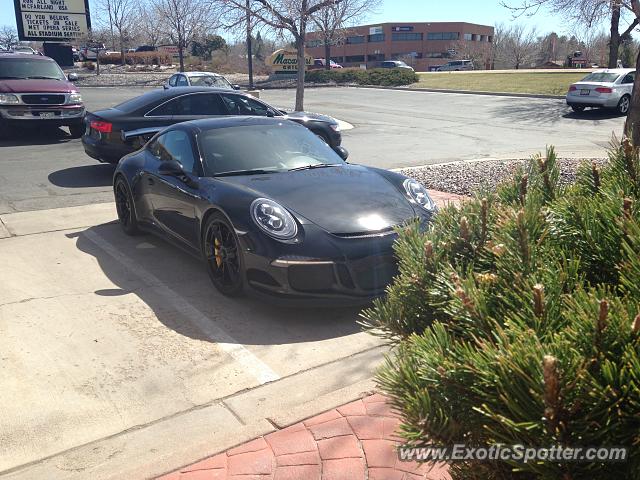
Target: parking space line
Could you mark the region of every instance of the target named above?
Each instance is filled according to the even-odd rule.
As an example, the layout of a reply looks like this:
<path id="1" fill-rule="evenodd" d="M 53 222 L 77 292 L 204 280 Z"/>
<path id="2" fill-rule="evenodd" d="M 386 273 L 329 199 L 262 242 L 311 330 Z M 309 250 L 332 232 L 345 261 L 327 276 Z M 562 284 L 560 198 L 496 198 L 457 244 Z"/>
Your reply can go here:
<path id="1" fill-rule="evenodd" d="M 203 333 L 236 361 L 241 364 L 246 371 L 250 373 L 262 384 L 280 379 L 279 375 L 236 340 L 223 330 L 212 320 L 150 272 L 145 269 L 128 256 L 121 252 L 109 242 L 92 231 L 84 231 L 83 235 L 118 262 L 126 269 L 146 283 L 154 286 L 169 303 Z"/>

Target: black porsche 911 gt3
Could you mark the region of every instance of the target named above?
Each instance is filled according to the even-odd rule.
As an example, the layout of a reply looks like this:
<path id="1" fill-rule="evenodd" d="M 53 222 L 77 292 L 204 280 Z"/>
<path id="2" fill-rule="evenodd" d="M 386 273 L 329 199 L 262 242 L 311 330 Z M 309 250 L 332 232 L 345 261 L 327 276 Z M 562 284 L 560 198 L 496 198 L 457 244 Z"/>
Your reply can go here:
<path id="1" fill-rule="evenodd" d="M 85 132 L 82 138 L 83 147 L 87 155 L 102 162 L 117 163 L 120 158 L 144 145 L 155 133 L 173 124 L 186 121 L 232 115 L 277 117 L 290 119 L 307 127 L 333 148 L 341 144 L 341 134 L 338 122 L 329 116 L 307 112 L 287 112 L 277 109 L 250 95 L 227 89 L 204 87 L 177 87 L 164 90 L 154 90 L 124 102 L 112 108 L 87 113 L 85 117 Z"/>
<path id="2" fill-rule="evenodd" d="M 394 228 L 415 220 L 427 225 L 435 211 L 435 206 L 425 188 L 417 182 L 394 172 L 346 163 L 347 151 L 342 147 L 331 148 L 302 126 L 283 119 L 260 117 L 227 117 L 218 119 L 193 121 L 173 125 L 153 137 L 144 148 L 123 158 L 114 173 L 114 193 L 120 224 L 126 233 L 135 235 L 140 229 L 151 230 L 201 256 L 215 286 L 224 294 L 236 295 L 248 289 L 279 299 L 356 304 L 365 303 L 382 294 L 397 271 L 392 247 L 397 235 Z"/>

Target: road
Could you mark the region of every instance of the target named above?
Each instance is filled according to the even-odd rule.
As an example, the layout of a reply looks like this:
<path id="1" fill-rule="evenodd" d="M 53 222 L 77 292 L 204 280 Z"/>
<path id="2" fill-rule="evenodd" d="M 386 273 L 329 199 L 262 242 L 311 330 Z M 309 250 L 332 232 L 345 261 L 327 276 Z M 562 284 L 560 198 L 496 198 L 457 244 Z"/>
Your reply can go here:
<path id="1" fill-rule="evenodd" d="M 613 132 L 620 134 L 624 119 L 609 112 L 593 111 L 579 116 L 570 112 L 561 100 L 520 98 L 352 88 L 319 88 L 306 91 L 306 106 L 308 110 L 326 113 L 353 124 L 355 129 L 344 132 L 344 145 L 351 153 L 351 162 L 388 168 L 487 158 L 523 158 L 541 150 L 547 145 L 555 145 L 560 156 L 583 157 L 602 157 Z M 85 155 L 79 140 L 70 140 L 62 129 L 50 132 L 24 133 L 12 141 L 0 142 L 0 214 L 111 201 L 110 185 L 113 167 L 99 164 Z M 82 93 L 90 111 L 105 108 L 147 91 L 141 88 L 83 88 Z M 261 92 L 262 99 L 284 108 L 292 108 L 294 101 L 294 90 L 272 90 Z"/>

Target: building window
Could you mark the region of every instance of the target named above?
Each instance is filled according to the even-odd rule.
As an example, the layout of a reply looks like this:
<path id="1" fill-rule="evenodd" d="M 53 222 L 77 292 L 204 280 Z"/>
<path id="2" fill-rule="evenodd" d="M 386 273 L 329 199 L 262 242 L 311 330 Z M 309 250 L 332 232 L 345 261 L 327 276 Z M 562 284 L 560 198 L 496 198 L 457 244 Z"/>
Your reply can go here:
<path id="1" fill-rule="evenodd" d="M 469 41 L 473 40 L 472 39 L 472 34 L 468 33 L 465 33 L 464 36 L 464 40 Z"/>
<path id="2" fill-rule="evenodd" d="M 346 56 L 345 59 L 345 63 L 362 63 L 366 60 L 364 55 L 354 55 L 352 56 Z"/>
<path id="3" fill-rule="evenodd" d="M 321 46 L 323 44 L 322 40 L 316 39 L 318 40 L 310 40 L 306 42 L 306 47 L 309 48 L 313 48 Z"/>
<path id="4" fill-rule="evenodd" d="M 482 42 L 486 42 L 487 40 L 487 36 L 485 35 L 481 35 L 480 37 L 480 41 Z"/>
<path id="5" fill-rule="evenodd" d="M 383 54 L 369 54 L 367 57 L 367 61 L 371 62 L 376 61 L 384 61 L 385 59 L 385 55 Z"/>
<path id="6" fill-rule="evenodd" d="M 368 42 L 383 42 L 385 39 L 385 35 L 383 34 L 371 34 L 373 35 L 368 35 Z"/>
<path id="7" fill-rule="evenodd" d="M 346 43 L 349 44 L 358 44 L 365 43 L 365 37 L 363 36 L 350 36 L 346 38 Z"/>
<path id="8" fill-rule="evenodd" d="M 458 40 L 459 38 L 459 33 L 457 32 L 432 32 L 427 34 L 427 40 Z"/>
<path id="9" fill-rule="evenodd" d="M 423 34 L 421 33 L 392 33 L 392 40 L 395 41 L 421 41 L 423 38 Z"/>
<path id="10" fill-rule="evenodd" d="M 480 35 L 476 34 L 473 34 L 473 41 L 479 41 L 480 39 Z"/>
<path id="11" fill-rule="evenodd" d="M 446 58 L 448 55 L 446 53 L 440 52 L 429 52 L 425 53 L 425 55 L 426 58 Z"/>
<path id="12" fill-rule="evenodd" d="M 487 36 L 487 41 L 490 43 L 492 43 L 493 39 L 493 36 Z"/>
<path id="13" fill-rule="evenodd" d="M 423 58 L 423 53 L 421 52 L 403 52 L 399 53 L 393 53 L 392 55 L 392 59 L 400 59 L 409 57 L 417 59 Z"/>
<path id="14" fill-rule="evenodd" d="M 329 58 L 334 62 L 340 64 L 344 62 L 344 57 L 340 56 L 336 56 L 338 57 L 333 57 Z"/>

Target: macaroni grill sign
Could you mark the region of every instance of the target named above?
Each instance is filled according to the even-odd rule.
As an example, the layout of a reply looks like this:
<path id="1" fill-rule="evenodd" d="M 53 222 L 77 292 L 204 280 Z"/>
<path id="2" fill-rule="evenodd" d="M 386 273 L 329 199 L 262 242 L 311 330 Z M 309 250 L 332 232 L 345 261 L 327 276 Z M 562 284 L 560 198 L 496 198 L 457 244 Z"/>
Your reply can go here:
<path id="1" fill-rule="evenodd" d="M 91 26 L 88 0 L 14 0 L 17 27 L 20 40 L 61 42 L 73 40 L 86 35 Z"/>
<path id="2" fill-rule="evenodd" d="M 289 51 L 281 49 L 274 52 L 269 59 L 269 64 L 271 67 L 274 74 L 296 74 L 298 69 L 297 53 L 294 51 Z M 313 64 L 313 57 L 310 55 L 305 53 L 305 68 Z"/>

